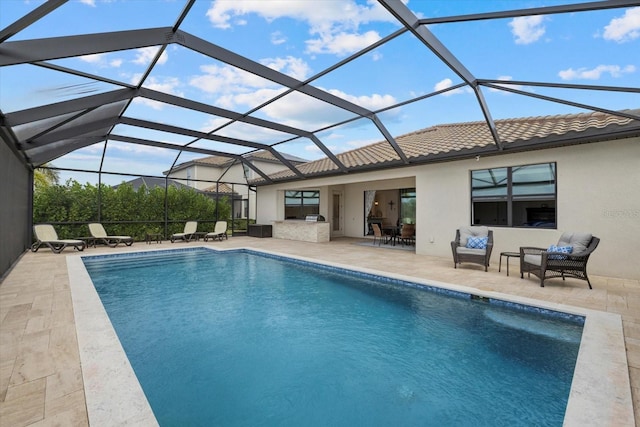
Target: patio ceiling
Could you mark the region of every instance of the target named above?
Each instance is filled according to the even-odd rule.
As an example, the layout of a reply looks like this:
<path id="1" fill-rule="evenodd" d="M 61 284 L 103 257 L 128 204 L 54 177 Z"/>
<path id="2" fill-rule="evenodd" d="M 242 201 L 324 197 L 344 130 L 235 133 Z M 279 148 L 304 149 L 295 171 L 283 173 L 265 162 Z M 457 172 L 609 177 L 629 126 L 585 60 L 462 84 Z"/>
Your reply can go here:
<path id="1" fill-rule="evenodd" d="M 431 2 L 404 2 L 400 0 L 377 0 L 388 24 L 386 32 L 366 46 L 333 61 L 321 61 L 325 68 L 310 76 L 279 68 L 252 53 L 241 54 L 234 50 L 234 42 L 208 31 L 196 35 L 194 21 L 206 19 L 202 2 L 187 0 L 179 10 L 174 3 L 146 2 L 163 26 L 144 26 L 148 20 L 132 13 L 124 3 L 113 3 L 110 8 L 121 8 L 122 30 L 75 34 L 74 28 L 61 28 L 60 14 L 72 14 L 79 4 L 62 0 L 51 0 L 31 9 L 0 29 L 0 136 L 33 168 L 50 162 L 64 170 L 135 176 L 146 174 L 109 158 L 114 147 L 130 146 L 134 164 L 157 152 L 170 153 L 157 170 L 167 171 L 192 158 L 215 155 L 241 162 L 256 173 L 258 183 L 271 183 L 279 177 L 262 170 L 248 160 L 254 152 L 265 151 L 287 168 L 282 177 L 302 179 L 319 174 L 290 162 L 291 155 L 301 156 L 300 146 L 310 147 L 332 165 L 323 169 L 333 174 L 354 172 L 360 167 L 340 160 L 349 140 L 336 145 L 334 138 L 353 129 L 367 128 L 370 143 L 382 141 L 397 159 L 394 166 L 418 163 L 395 139 L 407 131 L 398 125 L 405 111 L 419 112 L 425 123 L 411 131 L 441 123 L 435 114 L 440 108 L 439 100 L 450 109 L 450 94 L 465 91 L 469 96 L 454 109 L 470 110 L 469 117 L 480 121 L 491 138 L 491 146 L 481 152 L 500 152 L 506 144 L 495 120 L 506 119 L 509 109 L 487 99 L 495 91 L 512 96 L 512 104 L 531 102 L 530 110 L 546 114 L 546 104 L 554 104 L 557 113 L 598 112 L 637 121 L 639 84 L 613 85 L 572 84 L 543 75 L 536 79 L 497 78 L 503 64 L 492 59 L 491 48 L 478 33 L 478 40 L 464 40 L 484 53 L 487 72 L 475 58 L 461 58 L 454 54 L 460 42 L 443 30 L 441 38 L 432 30 L 486 22 L 506 25 L 506 20 L 526 17 L 605 13 L 613 10 L 619 15 L 640 3 L 626 0 L 567 3 L 511 10 L 499 9 L 461 15 L 439 15 L 439 11 L 428 7 Z M 456 78 L 449 86 L 417 88 L 411 96 L 393 96 L 380 105 L 370 102 L 387 76 L 374 73 L 353 74 L 352 79 L 370 82 L 370 97 L 347 96 L 344 90 L 330 89 L 333 75 L 345 76 L 350 67 L 401 39 L 411 50 L 389 49 L 400 57 L 413 59 L 418 72 L 427 59 Z M 227 67 L 247 79 L 263 82 L 254 86 L 256 92 L 265 87 L 273 88 L 252 105 L 230 102 L 223 96 L 169 89 L 160 82 L 167 52 L 200 58 L 201 67 Z M 91 57 L 124 52 L 136 52 L 154 48 L 141 73 L 119 75 L 111 69 L 85 66 Z M 331 121 L 304 121 L 274 114 L 274 110 L 290 108 L 292 98 L 314 106 L 309 111 L 330 111 Z M 65 159 L 92 148 L 99 160 L 80 168 Z M 262 39 L 274 34 L 274 28 L 243 28 L 238 37 Z M 95 28 L 110 28 L 94 13 Z M 469 157 L 470 151 L 458 150 L 459 157 Z M 626 45 L 631 55 L 638 43 Z M 527 64 L 527 56 L 511 59 Z M 278 19 L 266 20 L 277 29 Z M 522 2 L 506 2 L 509 8 Z M 50 76 L 60 79 L 48 85 Z M 526 1 L 527 5 L 546 2 Z M 344 0 L 345 5 L 360 3 Z"/>

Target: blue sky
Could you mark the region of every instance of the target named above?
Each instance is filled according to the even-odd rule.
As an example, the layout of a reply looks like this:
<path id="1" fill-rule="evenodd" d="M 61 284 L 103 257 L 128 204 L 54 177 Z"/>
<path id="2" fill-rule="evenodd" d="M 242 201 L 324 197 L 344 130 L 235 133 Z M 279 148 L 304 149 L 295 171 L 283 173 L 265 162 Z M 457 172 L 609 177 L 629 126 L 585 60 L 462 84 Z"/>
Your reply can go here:
<path id="1" fill-rule="evenodd" d="M 431 25 L 429 29 L 477 78 L 640 88 L 640 7 L 599 11 Z M 198 1 L 179 29 L 303 81 L 399 29 L 399 25 L 377 1 L 321 0 L 291 1 L 268 0 Z M 311 84 L 373 111 L 461 83 L 460 78 L 408 32 L 315 81 Z M 249 111 L 281 92 L 283 87 L 177 45 L 170 45 L 143 86 L 242 113 Z M 185 1 L 142 0 L 70 1 L 8 40 L 15 40 L 172 26 L 183 9 Z M 0 107 L 5 113 L 111 90 L 119 87 L 38 67 L 24 65 L 0 68 Z M 482 120 L 483 116 L 471 90 L 463 88 L 379 114 L 382 121 L 393 137 L 437 124 Z M 340 110 L 300 94 L 290 94 L 251 115 L 313 132 L 351 116 Z M 158 47 L 50 61 L 54 64 L 137 85 Z M 177 160 L 175 151 L 111 142 L 107 146 L 103 171 L 160 175 L 175 162 L 179 163 L 202 156 L 183 152 Z M 407 1 L 408 8 L 422 18 L 558 5 L 568 2 L 551 0 L 459 1 Z M 482 89 L 494 119 L 574 113 L 586 110 L 505 92 Z M 225 119 L 192 112 L 151 101 L 135 101 L 125 116 L 210 131 L 226 123 Z M 565 90 L 529 86 L 518 89 L 609 109 L 640 108 L 638 93 Z M 316 134 L 336 154 L 384 139 L 370 120 L 363 119 Z M 51 162 L 58 167 L 99 170 L 104 142 L 63 156 Z M 270 144 L 288 140 L 292 136 L 247 125 L 233 124 L 218 132 L 222 135 Z M 43 3 L 35 1 L 5 0 L 0 1 L 0 24 L 3 28 Z M 188 143 L 192 139 L 118 124 L 116 133 L 178 144 Z M 297 139 L 277 146 L 280 151 L 311 160 L 325 156 L 308 139 Z M 201 140 L 192 146 L 244 154 L 248 148 Z M 94 182 L 92 175 L 64 173 L 61 177 Z M 105 177 L 103 182 L 116 183 L 129 177 Z"/>

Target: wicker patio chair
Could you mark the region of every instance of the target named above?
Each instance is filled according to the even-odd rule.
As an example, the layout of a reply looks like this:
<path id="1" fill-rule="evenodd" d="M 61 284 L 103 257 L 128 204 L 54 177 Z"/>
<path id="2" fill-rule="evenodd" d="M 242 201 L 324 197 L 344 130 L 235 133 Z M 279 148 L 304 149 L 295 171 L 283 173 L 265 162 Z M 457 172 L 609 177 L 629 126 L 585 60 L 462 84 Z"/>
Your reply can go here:
<path id="1" fill-rule="evenodd" d="M 383 235 L 380 227 L 378 223 L 374 223 L 372 224 L 371 224 L 374 235 L 373 245 L 375 245 L 377 239 L 378 245 L 379 247 L 383 239 Z"/>
<path id="2" fill-rule="evenodd" d="M 468 262 L 483 265 L 487 272 L 493 245 L 493 231 L 484 226 L 469 226 L 467 227 L 462 227 L 456 231 L 456 235 L 455 240 L 451 242 L 454 264 L 454 268 L 457 268 L 457 265 L 463 262 Z M 479 238 L 486 238 L 485 244 L 479 246 L 473 243 Z"/>
<path id="3" fill-rule="evenodd" d="M 410 245 L 415 245 L 415 224 L 404 224 L 401 229 L 400 237 L 400 241 L 403 246 L 405 244 Z"/>
<path id="4" fill-rule="evenodd" d="M 532 274 L 540 278 L 540 286 L 544 288 L 544 280 L 555 277 L 562 277 L 563 281 L 567 276 L 587 281 L 589 289 L 593 289 L 587 274 L 587 263 L 591 254 L 599 244 L 600 239 L 587 233 L 563 233 L 557 245 L 548 249 L 532 247 L 520 247 L 521 278 L 525 277 L 523 273 Z M 572 252 L 568 253 L 558 251 L 571 246 Z"/>

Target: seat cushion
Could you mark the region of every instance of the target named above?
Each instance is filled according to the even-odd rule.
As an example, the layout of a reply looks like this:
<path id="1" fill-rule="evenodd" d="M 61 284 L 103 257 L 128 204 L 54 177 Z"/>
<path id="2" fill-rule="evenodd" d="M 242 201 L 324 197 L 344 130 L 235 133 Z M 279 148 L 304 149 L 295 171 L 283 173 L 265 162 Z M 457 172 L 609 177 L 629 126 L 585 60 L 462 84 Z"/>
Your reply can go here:
<path id="1" fill-rule="evenodd" d="M 458 246 L 456 250 L 458 254 L 467 254 L 483 256 L 486 254 L 486 249 L 474 249 L 461 246 Z"/>
<path id="2" fill-rule="evenodd" d="M 466 226 L 464 227 L 460 227 L 459 231 L 460 233 L 460 240 L 459 245 L 463 247 L 467 247 L 468 237 L 483 237 L 488 236 L 489 229 L 485 226 Z"/>
<path id="3" fill-rule="evenodd" d="M 541 255 L 527 254 L 525 254 L 523 259 L 525 263 L 540 266 L 541 264 L 541 259 L 542 259 Z"/>
<path id="4" fill-rule="evenodd" d="M 557 246 L 573 246 L 572 254 L 579 254 L 585 251 L 592 239 L 592 234 L 588 233 L 580 233 L 565 232 L 561 236 L 558 242 Z"/>

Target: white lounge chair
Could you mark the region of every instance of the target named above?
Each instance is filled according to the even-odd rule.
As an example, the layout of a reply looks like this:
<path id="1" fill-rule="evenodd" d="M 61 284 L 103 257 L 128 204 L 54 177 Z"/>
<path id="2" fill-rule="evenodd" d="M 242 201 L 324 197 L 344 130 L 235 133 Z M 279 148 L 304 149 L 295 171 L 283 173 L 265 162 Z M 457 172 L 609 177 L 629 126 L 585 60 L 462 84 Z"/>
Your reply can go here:
<path id="1" fill-rule="evenodd" d="M 101 223 L 91 223 L 87 226 L 89 226 L 90 233 L 94 240 L 95 241 L 101 241 L 105 244 L 111 247 L 116 247 L 118 244 L 123 243 L 127 246 L 131 246 L 133 242 L 133 238 L 130 236 L 119 236 L 115 235 L 113 236 L 107 235 L 106 231 Z"/>
<path id="2" fill-rule="evenodd" d="M 227 226 L 227 221 L 217 221 L 215 224 L 214 231 L 207 233 L 204 237 L 205 242 L 210 238 L 214 240 L 218 238 L 221 242 L 224 239 L 228 239 L 227 232 L 228 224 Z"/>
<path id="3" fill-rule="evenodd" d="M 181 233 L 175 233 L 171 235 L 170 239 L 172 244 L 177 240 L 184 240 L 188 242 L 194 237 L 197 230 L 197 221 L 187 221 L 185 224 L 184 231 Z"/>
<path id="4" fill-rule="evenodd" d="M 86 246 L 85 242 L 81 240 L 67 239 L 59 239 L 57 233 L 51 224 L 38 224 L 33 227 L 36 242 L 31 247 L 31 251 L 36 252 L 41 246 L 46 245 L 55 253 L 60 253 L 68 246 L 73 246 L 75 250 L 83 251 Z"/>

